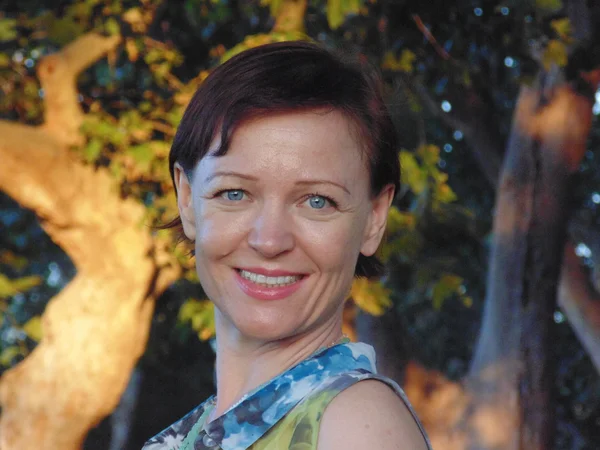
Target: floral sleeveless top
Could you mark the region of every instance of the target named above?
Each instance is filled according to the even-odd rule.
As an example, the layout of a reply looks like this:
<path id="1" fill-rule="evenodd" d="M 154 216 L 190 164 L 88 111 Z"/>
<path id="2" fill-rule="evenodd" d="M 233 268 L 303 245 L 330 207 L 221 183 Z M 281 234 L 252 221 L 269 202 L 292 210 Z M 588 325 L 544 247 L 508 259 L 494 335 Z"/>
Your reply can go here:
<path id="1" fill-rule="evenodd" d="M 215 404 L 215 397 L 211 397 L 181 419 L 146 442 L 142 450 L 285 450 L 316 450 L 321 417 L 326 407 L 336 395 L 357 382 L 367 379 L 378 379 L 390 386 L 408 407 L 419 427 L 430 450 L 431 446 L 423 428 L 401 388 L 393 380 L 376 374 L 374 349 L 365 343 L 343 343 L 319 351 L 303 361 L 247 394 L 222 415 L 208 424 L 206 420 Z"/>

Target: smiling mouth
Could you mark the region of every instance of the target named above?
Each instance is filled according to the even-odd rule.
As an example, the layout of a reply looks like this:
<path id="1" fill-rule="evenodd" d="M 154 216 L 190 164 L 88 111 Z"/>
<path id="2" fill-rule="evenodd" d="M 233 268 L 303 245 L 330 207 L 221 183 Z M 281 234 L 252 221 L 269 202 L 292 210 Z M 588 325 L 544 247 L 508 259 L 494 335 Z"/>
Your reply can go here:
<path id="1" fill-rule="evenodd" d="M 260 286 L 273 288 L 289 286 L 299 281 L 304 277 L 303 275 L 285 276 L 280 276 L 274 277 L 268 276 L 261 274 L 257 274 L 246 270 L 238 269 L 237 270 L 241 277 L 252 282 Z"/>

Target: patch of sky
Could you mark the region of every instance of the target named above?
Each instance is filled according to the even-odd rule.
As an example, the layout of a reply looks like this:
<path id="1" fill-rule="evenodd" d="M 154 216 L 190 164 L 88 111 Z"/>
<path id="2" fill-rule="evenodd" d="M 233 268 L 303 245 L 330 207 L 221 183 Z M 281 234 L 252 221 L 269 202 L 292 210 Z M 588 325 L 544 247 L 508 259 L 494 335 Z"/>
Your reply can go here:
<path id="1" fill-rule="evenodd" d="M 553 317 L 555 323 L 559 324 L 564 322 L 565 321 L 565 317 L 562 312 L 558 311 L 555 311 Z"/>
<path id="2" fill-rule="evenodd" d="M 591 250 L 588 246 L 583 243 L 580 243 L 576 246 L 575 251 L 576 255 L 580 257 L 586 258 L 590 258 L 592 254 Z"/>
<path id="3" fill-rule="evenodd" d="M 60 271 L 60 267 L 58 267 L 58 264 L 52 262 L 52 263 L 48 264 L 48 269 L 50 272 L 46 281 L 48 284 L 48 286 L 55 287 L 57 287 L 60 283 L 62 277 L 62 273 Z"/>

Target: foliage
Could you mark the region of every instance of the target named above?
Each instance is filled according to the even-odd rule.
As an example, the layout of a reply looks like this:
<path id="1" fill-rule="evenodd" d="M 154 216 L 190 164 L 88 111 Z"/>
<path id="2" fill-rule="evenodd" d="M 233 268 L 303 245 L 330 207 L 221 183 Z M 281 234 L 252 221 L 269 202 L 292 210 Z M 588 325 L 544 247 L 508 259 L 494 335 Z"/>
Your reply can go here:
<path id="1" fill-rule="evenodd" d="M 222 0 L 187 0 L 183 2 L 106 0 L 66 1 L 55 7 L 34 0 L 10 4 L 0 18 L 0 112 L 3 118 L 30 124 L 41 124 L 43 112 L 42 95 L 35 71 L 38 61 L 89 30 L 121 36 L 124 44 L 79 77 L 78 88 L 86 118 L 82 131 L 86 143 L 72 150 L 74 157 L 98 169 L 108 169 L 120 196 L 135 199 L 146 207 L 145 225 L 163 224 L 177 214 L 167 163 L 169 146 L 184 109 L 194 91 L 215 65 L 248 48 L 268 42 L 290 39 L 314 39 L 331 48 L 355 47 L 363 58 L 380 67 L 389 86 L 386 92 L 402 141 L 402 185 L 388 218 L 387 238 L 378 254 L 388 265 L 388 275 L 379 282 L 356 279 L 351 294 L 357 306 L 372 314 L 396 314 L 411 339 L 421 344 L 415 357 L 455 378 L 464 373 L 475 337 L 484 294 L 485 266 L 494 194 L 467 148 L 462 130 L 447 127 L 426 108 L 415 86 L 422 86 L 435 105 L 445 105 L 445 114 L 469 114 L 460 107 L 474 93 L 494 112 L 493 127 L 502 141 L 507 136 L 519 86 L 541 68 L 566 65 L 574 37 L 561 0 L 427 2 L 338 0 L 310 0 L 301 29 L 277 30 L 273 27 L 285 1 L 229 2 Z M 13 365 L 29 352 L 40 335 L 38 317 L 47 301 L 67 283 L 72 271 L 66 258 L 52 243 L 45 243 L 33 217 L 2 198 L 3 231 L 0 256 L 0 295 L 3 315 L 0 365 Z M 561 386 L 570 386 L 560 406 L 565 428 L 576 428 L 583 439 L 591 433 L 574 410 L 585 401 L 593 413 L 600 403 L 592 394 L 599 386 L 572 335 L 567 335 L 558 359 L 561 367 L 577 366 L 578 382 L 562 372 Z M 198 284 L 194 293 L 168 300 L 178 319 L 204 340 L 213 334 L 212 305 L 204 300 Z M 578 179 L 573 208 L 597 219 L 598 208 L 589 195 L 598 186 L 598 152 L 591 147 Z M 194 266 L 182 245 L 174 250 L 185 271 L 183 278 L 197 283 Z M 155 240 L 172 247 L 178 237 L 164 231 L 155 233 Z M 52 280 L 57 269 L 48 269 L 53 262 L 62 269 L 59 283 Z"/>
<path id="2" fill-rule="evenodd" d="M 207 300 L 188 299 L 185 303 L 183 303 L 179 311 L 179 320 L 185 323 L 189 323 L 193 330 L 197 332 L 199 339 L 204 341 L 213 337 L 215 333 L 214 310 L 214 305 L 211 301 Z"/>

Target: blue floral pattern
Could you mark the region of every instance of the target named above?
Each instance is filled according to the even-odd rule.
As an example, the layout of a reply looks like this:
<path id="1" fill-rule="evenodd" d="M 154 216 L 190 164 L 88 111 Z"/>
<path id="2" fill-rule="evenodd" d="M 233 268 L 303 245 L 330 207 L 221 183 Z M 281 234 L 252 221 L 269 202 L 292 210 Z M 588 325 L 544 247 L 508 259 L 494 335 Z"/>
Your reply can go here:
<path id="1" fill-rule="evenodd" d="M 401 388 L 393 381 L 376 373 L 374 349 L 365 343 L 343 343 L 320 351 L 274 378 L 245 396 L 222 415 L 209 423 L 205 423 L 208 414 L 214 405 L 215 397 L 211 397 L 184 417 L 149 440 L 141 450 L 222 450 L 259 449 L 258 443 L 264 440 L 282 442 L 277 447 L 269 446 L 270 449 L 292 448 L 293 436 L 283 444 L 283 439 L 276 439 L 276 430 L 282 427 L 283 419 L 296 408 L 320 396 L 326 400 L 322 408 L 338 393 L 357 382 L 366 379 L 378 379 L 392 387 L 408 407 L 428 442 L 426 435 Z M 314 448 L 309 442 L 307 446 L 298 446 L 298 448 Z M 314 430 L 304 435 L 311 436 L 315 435 Z M 320 420 L 321 413 L 319 413 L 316 420 Z"/>

